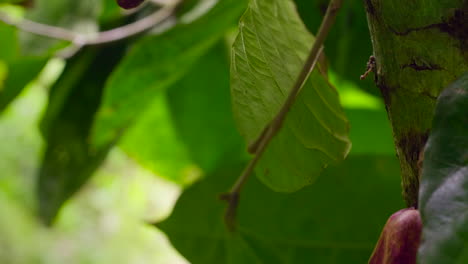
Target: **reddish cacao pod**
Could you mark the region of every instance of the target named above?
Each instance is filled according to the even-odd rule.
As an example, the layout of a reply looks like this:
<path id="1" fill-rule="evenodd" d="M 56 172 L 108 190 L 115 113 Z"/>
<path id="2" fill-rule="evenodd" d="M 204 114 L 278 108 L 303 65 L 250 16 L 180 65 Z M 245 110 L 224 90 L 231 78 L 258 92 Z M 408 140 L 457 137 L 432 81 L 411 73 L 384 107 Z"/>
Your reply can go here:
<path id="1" fill-rule="evenodd" d="M 422 224 L 419 211 L 412 208 L 407 208 L 394 213 L 387 221 L 381 234 L 379 240 L 369 261 L 369 264 L 416 264 L 416 258 L 421 236 Z"/>
<path id="2" fill-rule="evenodd" d="M 117 0 L 118 5 L 123 8 L 125 9 L 129 9 L 134 8 L 138 6 L 144 2 L 144 0 Z"/>

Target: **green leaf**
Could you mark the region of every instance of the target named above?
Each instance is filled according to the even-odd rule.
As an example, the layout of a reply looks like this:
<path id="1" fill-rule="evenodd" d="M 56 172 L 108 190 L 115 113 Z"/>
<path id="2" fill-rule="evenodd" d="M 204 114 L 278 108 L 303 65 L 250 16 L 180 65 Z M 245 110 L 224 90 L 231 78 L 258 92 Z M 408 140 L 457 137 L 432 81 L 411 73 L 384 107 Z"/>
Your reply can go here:
<path id="1" fill-rule="evenodd" d="M 200 175 L 200 169 L 192 160 L 185 146 L 178 135 L 169 110 L 166 96 L 161 90 L 153 100 L 150 107 L 145 111 L 134 125 L 128 129 L 128 130 L 120 141 L 119 145 L 128 155 L 134 159 L 141 165 L 149 169 L 157 175 L 180 184 L 188 183 Z"/>
<path id="2" fill-rule="evenodd" d="M 82 0 L 78 1 L 74 0 L 34 0 L 34 7 L 27 12 L 26 17 L 31 20 L 37 22 L 54 26 L 66 28 L 76 32 L 85 33 L 95 33 L 98 29 L 97 19 L 101 11 L 101 0 Z M 48 53 L 53 49 L 63 46 L 57 40 L 53 40 L 49 38 L 40 36 L 34 34 L 23 32 L 21 35 L 21 42 L 22 52 L 25 54 L 32 54 L 34 55 Z"/>
<path id="3" fill-rule="evenodd" d="M 0 112 L 4 110 L 9 104 L 12 101 L 19 95 L 25 86 L 37 76 L 46 64 L 47 60 L 43 58 L 22 58 L 9 62 L 7 68 L 7 74 L 2 88 L 0 88 Z"/>
<path id="4" fill-rule="evenodd" d="M 242 145 L 241 137 L 236 133 L 230 105 L 229 84 L 229 67 L 228 54 L 223 43 L 219 43 L 199 60 L 189 72 L 180 80 L 171 86 L 166 92 L 161 91 L 153 101 L 151 106 L 129 130 L 122 139 L 120 145 L 127 153 L 141 164 L 150 169 L 159 175 L 179 183 L 185 183 L 192 180 L 194 176 L 200 174 L 200 168 L 204 171 L 212 171 L 224 159 L 239 159 Z M 230 154 L 228 158 L 225 154 Z"/>
<path id="5" fill-rule="evenodd" d="M 35 78 L 43 68 L 47 61 L 47 57 L 35 57 L 21 56 L 19 50 L 17 36 L 17 30 L 11 27 L 4 25 L 0 25 L 0 38 L 2 42 L 0 52 L 0 61 L 3 61 L 5 65 L 5 75 L 3 79 L 3 85 L 0 86 L 0 112 L 2 112 L 9 104 L 12 101 L 18 96 L 25 86 Z"/>
<path id="6" fill-rule="evenodd" d="M 377 109 L 373 110 L 367 109 L 345 109 L 345 111 L 350 123 L 350 138 L 353 143 L 353 147 L 350 153 L 353 154 L 384 154 L 395 155 L 395 150 L 390 123 L 388 120 L 387 114 L 384 109 Z"/>
<path id="7" fill-rule="evenodd" d="M 42 132 L 47 144 L 39 175 L 38 184 L 39 209 L 41 217 L 46 224 L 51 224 L 63 203 L 71 197 L 92 175 L 94 171 L 102 162 L 112 144 L 99 148 L 93 148 L 89 143 L 91 126 L 99 105 L 105 81 L 122 56 L 126 45 L 119 43 L 112 46 L 86 48 L 78 54 L 68 63 L 63 73 L 51 90 L 50 101 L 41 125 Z"/>
<path id="8" fill-rule="evenodd" d="M 418 257 L 419 264 L 446 263 L 460 264 L 468 262 L 468 144 L 468 72 L 458 80 L 443 91 L 438 99 L 431 133 L 428 140 L 424 154 L 423 173 L 420 188 L 419 206 L 423 222 L 423 235 Z"/>
<path id="9" fill-rule="evenodd" d="M 352 156 L 339 166 L 326 170 L 316 183 L 293 194 L 274 193 L 254 178 L 247 183 L 242 193 L 238 211 L 238 221 L 235 233 L 228 232 L 223 221 L 226 204 L 216 198 L 220 193 L 228 189 L 240 172 L 241 166 L 224 167 L 212 175 L 188 188 L 179 199 L 170 218 L 157 226 L 162 228 L 178 251 L 193 264 L 224 263 L 322 263 L 366 263 L 379 236 L 380 231 L 388 216 L 402 206 L 399 187 L 399 167 L 396 158 L 391 156 Z"/>
<path id="10" fill-rule="evenodd" d="M 0 0 L 0 4 L 16 4 L 24 2 L 24 0 Z"/>
<path id="11" fill-rule="evenodd" d="M 240 32 L 233 46 L 232 55 L 231 84 L 234 112 L 239 130 L 249 145 L 257 139 L 265 126 L 270 122 L 279 111 L 298 75 L 314 40 L 301 21 L 292 2 L 281 0 L 251 0 L 249 7 L 240 22 Z M 338 94 L 318 69 L 313 71 L 291 109 L 279 134 L 274 138 L 257 166 L 257 174 L 263 182 L 276 191 L 295 191 L 312 182 L 326 166 L 342 161 L 350 149 L 350 142 L 348 138 L 348 123 L 339 103 Z"/>
<path id="12" fill-rule="evenodd" d="M 3 88 L 4 82 L 6 78 L 7 72 L 7 67 L 6 63 L 0 60 L 0 91 Z"/>
<path id="13" fill-rule="evenodd" d="M 97 119 L 95 123 L 93 141 L 98 146 L 116 139 L 121 131 L 127 127 L 149 106 L 156 95 L 162 90 L 172 85 L 184 75 L 198 59 L 224 35 L 233 25 L 244 6 L 245 1 L 233 0 L 224 0 L 218 2 L 211 10 L 197 20 L 188 24 L 181 24 L 159 36 L 148 36 L 135 44 L 123 61 L 112 75 L 106 86 L 104 100 Z"/>
<path id="14" fill-rule="evenodd" d="M 0 50 L 0 58 L 3 60 L 11 60 L 19 56 L 18 42 L 17 37 L 17 32 L 15 28 L 11 26 L 4 24 L 0 24 L 0 37 L 2 41 L 2 47 Z"/>
<path id="15" fill-rule="evenodd" d="M 187 75 L 168 90 L 168 101 L 178 135 L 185 144 L 194 161 L 205 171 L 212 171 L 222 163 L 222 159 L 239 160 L 244 150 L 241 138 L 236 129 L 230 104 L 231 100 L 229 87 L 230 83 L 229 70 L 229 53 L 224 43 L 219 43 L 201 59 Z"/>

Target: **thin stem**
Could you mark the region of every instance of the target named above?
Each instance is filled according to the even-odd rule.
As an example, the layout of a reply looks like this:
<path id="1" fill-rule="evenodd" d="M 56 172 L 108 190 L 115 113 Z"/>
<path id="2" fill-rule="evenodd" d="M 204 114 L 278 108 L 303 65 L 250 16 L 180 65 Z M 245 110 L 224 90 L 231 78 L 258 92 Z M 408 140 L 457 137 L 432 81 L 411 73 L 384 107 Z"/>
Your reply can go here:
<path id="1" fill-rule="evenodd" d="M 56 39 L 74 42 L 78 34 L 69 30 L 62 28 L 43 24 L 28 20 L 29 19 L 23 19 L 19 22 L 12 18 L 8 15 L 6 13 L 0 12 L 0 20 L 4 23 L 15 27 L 23 31 L 31 33 L 38 35 Z"/>
<path id="2" fill-rule="evenodd" d="M 89 45 L 98 45 L 125 39 L 148 30 L 166 19 L 172 15 L 178 2 L 176 1 L 163 6 L 152 14 L 142 19 L 130 24 L 124 26 L 90 35 L 83 34 L 59 27 L 43 24 L 25 19 L 21 19 L 20 21 L 16 21 L 7 14 L 0 12 L 0 21 L 16 27 L 21 30 L 27 32 L 42 36 L 70 42 L 77 47 L 81 47 Z"/>
<path id="3" fill-rule="evenodd" d="M 96 37 L 87 41 L 86 45 L 95 45 L 107 43 L 112 42 L 130 37 L 145 31 L 153 27 L 166 19 L 172 15 L 175 8 L 175 4 L 171 4 L 163 7 L 152 14 L 142 19 L 130 24 L 110 30 L 98 33 Z"/>
<path id="4" fill-rule="evenodd" d="M 255 155 L 239 177 L 229 193 L 222 196 L 222 199 L 228 201 L 228 207 L 225 216 L 225 220 L 228 227 L 233 231 L 236 212 L 239 201 L 240 192 L 252 173 L 256 165 L 262 156 L 266 148 L 274 136 L 278 133 L 282 126 L 286 117 L 302 87 L 305 82 L 314 68 L 323 50 L 323 44 L 331 28 L 335 21 L 337 13 L 342 4 L 343 0 L 331 0 L 328 7 L 319 29 L 313 46 L 294 85 L 282 107 L 273 120 L 265 126 L 265 128 L 258 139 L 249 147 L 249 151 Z"/>

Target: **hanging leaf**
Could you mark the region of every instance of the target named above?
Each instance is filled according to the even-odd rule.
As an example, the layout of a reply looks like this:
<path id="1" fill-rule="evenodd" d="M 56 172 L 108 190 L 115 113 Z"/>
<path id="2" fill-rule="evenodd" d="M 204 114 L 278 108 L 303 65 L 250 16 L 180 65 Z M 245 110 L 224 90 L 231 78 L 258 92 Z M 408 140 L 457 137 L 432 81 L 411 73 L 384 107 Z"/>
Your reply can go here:
<path id="1" fill-rule="evenodd" d="M 396 158 L 391 156 L 374 157 L 370 156 L 353 156 L 337 167 L 324 171 L 324 177 L 320 177 L 315 184 L 293 194 L 274 193 L 254 178 L 246 184 L 241 196 L 236 228 L 233 233 L 228 231 L 223 221 L 225 203 L 217 198 L 221 191 L 228 189 L 240 172 L 241 166 L 225 167 L 187 189 L 179 199 L 170 218 L 163 223 L 157 224 L 168 236 L 175 248 L 192 264 L 220 263 L 319 263 L 324 264 L 347 263 L 366 263 L 387 217 L 402 206 L 399 188 L 399 166 Z M 359 175 L 358 181 L 354 176 Z"/>
<path id="2" fill-rule="evenodd" d="M 249 144 L 253 143 L 260 135 L 263 129 L 275 116 L 284 102 L 300 71 L 314 40 L 301 21 L 292 2 L 281 0 L 251 0 L 248 9 L 240 21 L 239 34 L 233 46 L 232 54 L 231 85 L 234 114 L 239 130 Z M 289 113 L 279 134 L 274 138 L 257 166 L 257 174 L 263 182 L 276 191 L 295 191 L 315 180 L 322 170 L 330 164 L 334 164 L 344 159 L 351 148 L 348 136 L 348 123 L 339 103 L 338 94 L 317 68 L 311 74 Z"/>
<path id="3" fill-rule="evenodd" d="M 456 264 L 468 263 L 468 161 L 468 72 L 458 80 L 443 91 L 438 99 L 431 133 L 428 140 L 424 154 L 423 172 L 420 188 L 419 206 L 423 222 L 423 231 L 422 242 L 419 252 L 418 263 L 425 264 L 451 263 Z"/>

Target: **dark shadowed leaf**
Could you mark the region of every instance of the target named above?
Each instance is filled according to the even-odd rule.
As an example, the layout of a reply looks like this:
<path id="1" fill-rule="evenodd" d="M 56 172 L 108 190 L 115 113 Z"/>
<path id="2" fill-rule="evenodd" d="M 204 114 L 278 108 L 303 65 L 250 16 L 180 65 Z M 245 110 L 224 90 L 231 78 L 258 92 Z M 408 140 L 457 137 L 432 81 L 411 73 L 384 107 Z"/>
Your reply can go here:
<path id="1" fill-rule="evenodd" d="M 210 10 L 197 20 L 189 24 L 181 24 L 159 36 L 149 36 L 136 43 L 113 74 L 107 83 L 103 103 L 94 127 L 93 142 L 98 146 L 114 140 L 118 137 L 119 131 L 129 126 L 151 103 L 154 98 L 165 88 L 173 84 L 183 76 L 203 54 L 219 40 L 234 24 L 246 3 L 241 0 L 224 0 L 219 2 Z"/>
<path id="2" fill-rule="evenodd" d="M 419 206 L 423 221 L 423 235 L 417 263 L 426 264 L 451 263 L 456 264 L 468 263 L 468 72 L 466 74 L 443 91 L 438 99 L 431 133 L 429 137 L 424 156 L 423 172 L 420 190 Z"/>
<path id="3" fill-rule="evenodd" d="M 224 43 L 219 43 L 206 55 L 201 59 L 187 75 L 168 90 L 168 102 L 174 120 L 174 124 L 181 139 L 185 143 L 195 162 L 205 171 L 211 171 L 222 163 L 222 159 L 239 160 L 241 151 L 245 149 L 242 140 L 235 127 L 230 101 L 229 78 L 229 53 Z"/>
<path id="4" fill-rule="evenodd" d="M 116 44 L 112 46 L 108 46 L 100 48 L 88 48 L 82 51 L 68 63 L 63 73 L 57 82 L 52 88 L 48 107 L 41 125 L 42 132 L 47 144 L 39 175 L 38 190 L 40 215 L 45 222 L 51 224 L 63 203 L 73 195 L 91 176 L 96 168 L 100 165 L 107 153 L 111 144 L 98 149 L 90 146 L 90 131 L 93 120 L 99 106 L 104 83 L 114 67 L 120 59 L 125 49 L 125 44 Z"/>
<path id="5" fill-rule="evenodd" d="M 153 171 L 157 174 L 176 182 L 183 183 L 194 178 L 194 174 L 199 174 L 201 169 L 205 171 L 212 171 L 224 159 L 239 159 L 240 154 L 243 147 L 242 141 L 235 128 L 230 105 L 229 86 L 229 70 L 228 53 L 223 43 L 219 43 L 199 60 L 185 76 L 166 91 L 162 91 L 152 103 L 151 106 L 129 130 L 121 141 L 120 146 L 141 164 Z"/>
<path id="6" fill-rule="evenodd" d="M 232 52 L 231 85 L 234 114 L 239 130 L 249 144 L 253 143 L 260 135 L 263 129 L 279 111 L 289 92 L 295 82 L 314 40 L 301 21 L 292 2 L 279 0 L 265 1 L 251 0 L 249 7 L 239 23 L 239 35 L 234 43 Z M 273 139 L 259 163 L 256 171 L 259 178 L 267 185 L 277 191 L 295 191 L 315 180 L 322 170 L 330 164 L 335 164 L 344 159 L 350 149 L 350 142 L 348 138 L 348 123 L 339 103 L 338 94 L 325 77 L 316 68 L 306 82 L 278 135 Z"/>
<path id="7" fill-rule="evenodd" d="M 240 172 L 241 166 L 226 167 L 222 169 L 186 190 L 179 199 L 171 217 L 157 226 L 167 233 L 172 243 L 192 264 L 237 263 L 323 263 L 366 263 L 379 236 L 380 231 L 389 215 L 402 205 L 399 188 L 399 167 L 395 157 L 387 156 L 374 157 L 368 156 L 352 156 L 341 165 L 325 171 L 315 184 L 293 194 L 283 194 L 273 192 L 261 184 L 257 179 L 253 178 L 247 184 L 241 195 L 236 231 L 232 234 L 226 230 L 223 219 L 226 204 L 216 198 L 220 193 L 228 189 Z"/>

